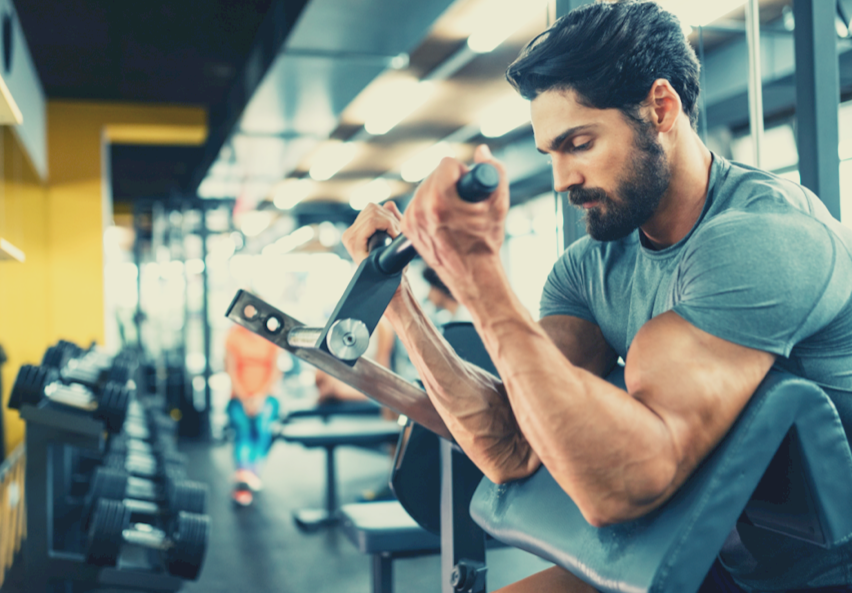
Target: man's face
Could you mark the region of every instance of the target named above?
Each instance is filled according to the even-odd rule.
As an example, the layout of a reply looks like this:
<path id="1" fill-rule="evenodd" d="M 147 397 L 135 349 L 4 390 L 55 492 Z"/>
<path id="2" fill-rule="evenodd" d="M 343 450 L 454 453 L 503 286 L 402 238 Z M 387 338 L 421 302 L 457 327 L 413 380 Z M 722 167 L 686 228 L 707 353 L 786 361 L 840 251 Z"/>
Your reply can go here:
<path id="1" fill-rule="evenodd" d="M 666 156 L 650 126 L 630 122 L 619 110 L 590 108 L 578 103 L 574 91 L 547 91 L 532 101 L 532 119 L 538 150 L 552 157 L 555 190 L 567 192 L 571 204 L 584 210 L 588 233 L 596 240 L 610 241 L 622 238 L 646 222 L 654 213 L 668 187 L 670 172 Z"/>

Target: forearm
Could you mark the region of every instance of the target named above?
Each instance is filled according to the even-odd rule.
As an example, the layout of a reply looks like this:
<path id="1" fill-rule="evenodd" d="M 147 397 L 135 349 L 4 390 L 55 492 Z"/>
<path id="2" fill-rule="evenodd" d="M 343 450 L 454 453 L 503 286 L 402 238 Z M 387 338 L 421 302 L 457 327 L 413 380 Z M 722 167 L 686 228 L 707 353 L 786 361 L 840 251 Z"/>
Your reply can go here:
<path id="1" fill-rule="evenodd" d="M 625 391 L 617 388 L 592 373 L 571 365 L 520 303 L 510 288 L 499 260 L 479 266 L 464 301 L 503 380 L 508 399 L 521 430 L 556 480 L 574 500 L 592 523 L 601 524 L 640 516 L 658 504 L 670 489 L 674 474 L 672 443 L 666 427 L 658 415 Z"/>
<path id="2" fill-rule="evenodd" d="M 477 367 L 461 360 L 425 314 L 404 282 L 402 288 L 389 306 L 386 316 L 394 327 L 419 373 L 430 399 L 457 442 L 473 461 L 490 479 L 500 482 L 527 476 L 539 466 L 540 462 L 518 427 L 507 399 L 501 381 Z"/>

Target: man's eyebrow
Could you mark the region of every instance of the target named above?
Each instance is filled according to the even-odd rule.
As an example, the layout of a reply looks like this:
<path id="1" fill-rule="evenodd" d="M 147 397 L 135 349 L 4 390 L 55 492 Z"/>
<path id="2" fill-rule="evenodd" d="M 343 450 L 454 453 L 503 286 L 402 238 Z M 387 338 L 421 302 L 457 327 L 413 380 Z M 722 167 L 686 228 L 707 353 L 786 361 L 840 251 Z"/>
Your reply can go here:
<path id="1" fill-rule="evenodd" d="M 553 139 L 550 143 L 549 150 L 552 151 L 557 151 L 562 144 L 569 138 L 587 129 L 595 127 L 594 124 L 586 124 L 567 129 Z M 548 152 L 537 147 L 538 152 L 546 155 Z"/>

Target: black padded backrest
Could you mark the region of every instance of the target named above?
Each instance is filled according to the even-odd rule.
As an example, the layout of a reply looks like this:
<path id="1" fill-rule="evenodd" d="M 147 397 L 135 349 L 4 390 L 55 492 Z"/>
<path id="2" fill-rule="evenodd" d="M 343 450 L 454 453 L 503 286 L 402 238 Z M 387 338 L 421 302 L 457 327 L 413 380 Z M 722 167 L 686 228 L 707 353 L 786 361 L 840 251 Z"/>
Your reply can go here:
<path id="1" fill-rule="evenodd" d="M 443 326 L 442 331 L 444 337 L 461 358 L 495 375 L 499 376 L 491 359 L 472 323 L 468 322 L 451 322 Z"/>
<path id="2" fill-rule="evenodd" d="M 602 592 L 695 593 L 726 538 L 748 505 L 747 515 L 756 525 L 831 547 L 844 543 L 852 534 L 852 454 L 835 407 L 823 391 L 813 383 L 774 370 L 768 374 L 724 440 L 665 505 L 638 520 L 597 529 L 585 522 L 577 507 L 543 467 L 528 479 L 498 486 L 483 478 L 471 504 L 472 516 L 491 536 L 561 565 Z M 797 481 L 813 504 L 798 507 L 808 516 L 788 520 L 796 501 L 750 499 L 777 452 L 781 456 L 777 466 L 794 472 L 790 480 Z"/>

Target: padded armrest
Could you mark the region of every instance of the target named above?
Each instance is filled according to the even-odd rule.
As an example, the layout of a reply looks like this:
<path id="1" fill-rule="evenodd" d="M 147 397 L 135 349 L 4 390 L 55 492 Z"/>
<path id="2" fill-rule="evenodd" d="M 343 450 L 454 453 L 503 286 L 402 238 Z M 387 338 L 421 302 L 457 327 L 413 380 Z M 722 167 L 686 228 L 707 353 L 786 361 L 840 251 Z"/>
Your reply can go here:
<path id="1" fill-rule="evenodd" d="M 378 416 L 381 412 L 381 406 L 372 401 L 336 401 L 320 404 L 313 402 L 309 404 L 291 408 L 287 410 L 281 420 L 284 423 L 297 419 L 316 417 L 325 419 L 334 416 Z"/>
<path id="2" fill-rule="evenodd" d="M 307 419 L 285 425 L 281 429 L 279 437 L 288 442 L 295 442 L 307 447 L 320 447 L 342 445 L 371 445 L 395 442 L 398 438 L 401 427 L 397 422 L 378 418 L 356 418 L 337 417 L 326 422 L 316 419 Z"/>
<path id="3" fill-rule="evenodd" d="M 724 440 L 666 504 L 640 519 L 599 529 L 588 525 L 577 507 L 544 467 L 529 478 L 498 486 L 483 478 L 471 502 L 471 515 L 491 536 L 555 562 L 603 592 L 638 592 L 695 593 L 727 537 L 744 510 L 754 524 L 829 547 L 840 545 L 852 536 L 852 454 L 834 405 L 818 386 L 788 374 L 773 371 L 768 374 Z M 787 471 L 771 472 L 761 481 L 770 463 Z M 761 496 L 752 497 L 759 483 Z"/>

